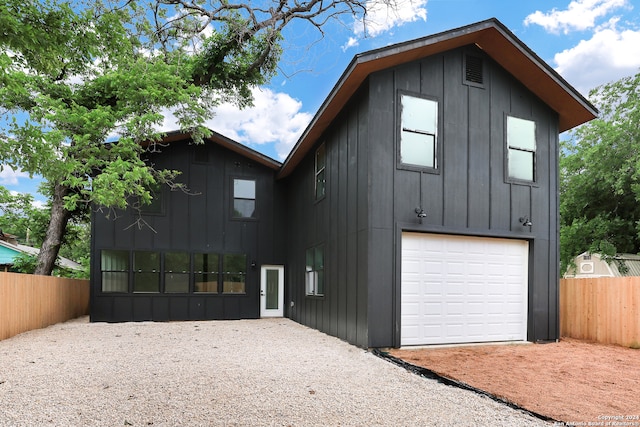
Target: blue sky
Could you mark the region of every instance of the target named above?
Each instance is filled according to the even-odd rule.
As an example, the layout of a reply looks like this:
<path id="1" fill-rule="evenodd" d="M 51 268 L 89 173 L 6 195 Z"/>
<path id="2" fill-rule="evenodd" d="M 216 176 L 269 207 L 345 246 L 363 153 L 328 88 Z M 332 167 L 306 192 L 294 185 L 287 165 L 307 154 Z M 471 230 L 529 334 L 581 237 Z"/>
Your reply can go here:
<path id="1" fill-rule="evenodd" d="M 451 29 L 494 17 L 498 19 L 585 96 L 594 87 L 638 72 L 640 67 L 640 11 L 632 0 L 395 0 L 398 7 L 395 11 L 373 7 L 363 32 L 363 22 L 347 17 L 326 26 L 324 35 L 304 23 L 295 23 L 285 32 L 284 51 L 279 72 L 267 86 L 254 89 L 254 107 L 240 111 L 232 105 L 221 105 L 209 127 L 282 162 L 355 54 L 369 50 Z M 20 172 L 6 169 L 0 173 L 0 184 L 13 191 L 35 192 L 39 181 Z M 175 130 L 170 116 L 165 123 L 166 130 Z M 372 6 L 381 0 L 371 0 Z"/>

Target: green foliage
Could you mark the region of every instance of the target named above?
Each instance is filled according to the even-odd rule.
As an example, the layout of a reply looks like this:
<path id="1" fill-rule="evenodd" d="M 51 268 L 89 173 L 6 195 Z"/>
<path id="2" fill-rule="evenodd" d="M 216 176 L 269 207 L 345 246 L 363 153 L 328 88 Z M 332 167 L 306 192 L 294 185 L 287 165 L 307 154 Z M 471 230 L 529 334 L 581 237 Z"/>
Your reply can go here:
<path id="1" fill-rule="evenodd" d="M 600 117 L 578 128 L 573 134 L 571 140 L 561 142 L 560 174 L 561 256 L 562 272 L 571 265 L 572 258 L 585 251 L 602 253 L 605 259 L 612 260 L 616 253 L 639 253 L 640 246 L 640 74 L 596 88 L 590 96 L 601 112 Z"/>
<path id="2" fill-rule="evenodd" d="M 12 272 L 28 274 L 33 274 L 35 270 L 37 258 L 32 255 L 24 253 L 19 253 L 14 259 L 11 269 Z"/>
<path id="3" fill-rule="evenodd" d="M 0 185 L 0 229 L 7 233 L 15 235 L 19 243 L 36 248 L 40 247 L 44 239 L 50 216 L 50 207 L 35 207 L 33 197 L 29 194 L 12 194 L 5 188 Z M 68 225 L 60 250 L 59 255 L 77 262 L 83 266 L 82 271 L 69 271 L 62 269 L 57 269 L 53 274 L 66 277 L 88 278 L 90 247 L 90 221 L 87 212 L 82 213 L 84 214 L 75 216 Z M 24 273 L 33 273 L 35 266 L 35 257 L 23 254 L 12 270 Z"/>

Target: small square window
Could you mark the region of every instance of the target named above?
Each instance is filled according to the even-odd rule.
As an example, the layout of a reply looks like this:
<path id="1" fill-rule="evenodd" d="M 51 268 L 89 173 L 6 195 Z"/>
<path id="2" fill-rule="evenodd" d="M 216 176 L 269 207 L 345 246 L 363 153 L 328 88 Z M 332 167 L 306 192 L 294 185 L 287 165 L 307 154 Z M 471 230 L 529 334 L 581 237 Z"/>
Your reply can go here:
<path id="1" fill-rule="evenodd" d="M 239 179 L 233 179 L 233 218 L 255 218 L 256 196 L 256 191 L 255 180 Z"/>
<path id="2" fill-rule="evenodd" d="M 438 102 L 431 100 L 402 94 L 401 99 L 400 153 L 400 161 L 404 164 L 437 169 L 437 144 Z"/>
<path id="3" fill-rule="evenodd" d="M 508 174 L 509 178 L 524 181 L 535 181 L 536 141 L 535 122 L 530 120 L 522 119 L 511 116 L 507 116 L 507 141 L 508 155 L 507 153 Z"/>

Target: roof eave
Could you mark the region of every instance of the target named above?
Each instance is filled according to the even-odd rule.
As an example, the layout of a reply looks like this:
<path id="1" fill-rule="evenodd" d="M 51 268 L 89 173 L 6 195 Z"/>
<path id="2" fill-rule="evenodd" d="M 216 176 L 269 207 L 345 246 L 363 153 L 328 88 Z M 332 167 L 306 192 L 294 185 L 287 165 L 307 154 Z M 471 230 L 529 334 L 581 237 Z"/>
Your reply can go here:
<path id="1" fill-rule="evenodd" d="M 410 62 L 467 45 L 476 44 L 559 114 L 559 131 L 563 132 L 597 117 L 597 109 L 503 25 L 496 18 L 485 21 L 415 40 L 363 53 L 355 56 L 314 117 L 283 164 L 278 177 L 282 179 L 291 173 L 346 103 L 371 73 Z"/>

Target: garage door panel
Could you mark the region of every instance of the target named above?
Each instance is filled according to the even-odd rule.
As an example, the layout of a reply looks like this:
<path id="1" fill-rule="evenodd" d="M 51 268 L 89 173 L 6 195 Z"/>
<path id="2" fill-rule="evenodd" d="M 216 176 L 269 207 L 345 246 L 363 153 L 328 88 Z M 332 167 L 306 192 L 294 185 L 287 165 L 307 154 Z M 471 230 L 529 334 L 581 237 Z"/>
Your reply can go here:
<path id="1" fill-rule="evenodd" d="M 526 340 L 527 284 L 527 272 L 528 244 L 524 241 L 502 239 L 410 233 L 403 233 L 402 248 L 401 345 Z"/>

